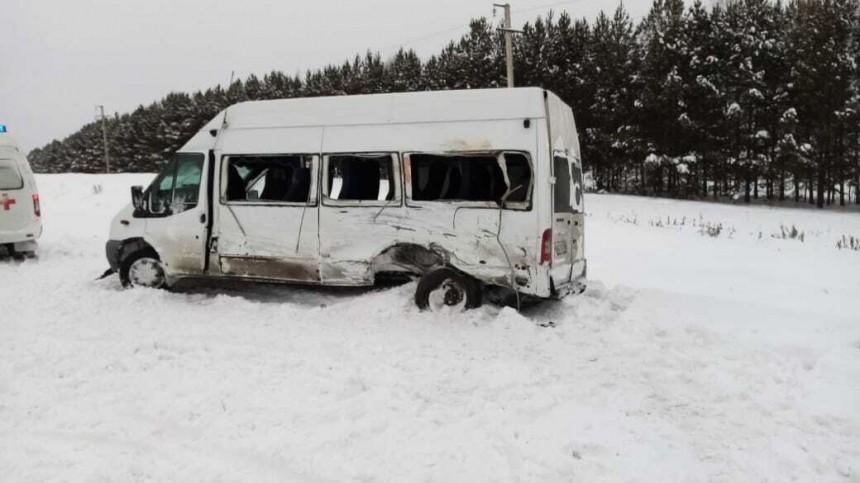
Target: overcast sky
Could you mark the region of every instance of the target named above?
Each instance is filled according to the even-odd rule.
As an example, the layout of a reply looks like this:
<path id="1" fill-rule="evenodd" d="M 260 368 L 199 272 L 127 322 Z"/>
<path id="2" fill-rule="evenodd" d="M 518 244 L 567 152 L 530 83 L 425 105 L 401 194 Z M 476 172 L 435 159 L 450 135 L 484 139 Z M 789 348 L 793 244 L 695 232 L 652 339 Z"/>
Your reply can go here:
<path id="1" fill-rule="evenodd" d="M 189 91 L 227 83 L 232 70 L 242 79 L 251 73 L 263 74 L 274 69 L 294 73 L 336 62 L 368 49 L 390 56 L 399 46 L 412 47 L 425 58 L 466 31 L 469 19 L 492 15 L 492 0 L 305 0 L 1 0 L 0 15 L 0 124 L 5 124 L 26 151 L 57 138 L 61 139 L 93 119 L 96 104 L 104 104 L 108 113 L 128 111 L 161 98 L 170 91 Z M 572 16 L 593 18 L 601 10 L 615 10 L 620 0 L 517 0 L 512 3 L 514 24 L 518 26 L 551 10 L 568 10 Z M 623 3 L 634 18 L 645 15 L 651 0 L 628 0 Z"/>

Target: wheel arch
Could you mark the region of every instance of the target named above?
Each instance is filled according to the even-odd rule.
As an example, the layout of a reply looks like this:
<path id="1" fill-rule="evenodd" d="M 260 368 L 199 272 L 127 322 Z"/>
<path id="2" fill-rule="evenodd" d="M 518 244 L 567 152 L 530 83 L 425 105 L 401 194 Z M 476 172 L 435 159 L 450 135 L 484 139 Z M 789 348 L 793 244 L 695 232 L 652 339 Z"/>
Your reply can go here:
<path id="1" fill-rule="evenodd" d="M 156 249 L 142 237 L 134 237 L 122 241 L 117 250 L 117 254 L 116 258 L 118 265 L 122 265 L 123 261 L 131 254 L 144 250 L 152 250 L 160 260 L 160 255 Z"/>
<path id="2" fill-rule="evenodd" d="M 433 245 L 427 246 L 415 243 L 394 243 L 381 251 L 371 259 L 370 270 L 375 277 L 378 273 L 394 272 L 409 273 L 417 275 L 422 275 L 437 268 L 450 265 L 450 256 L 446 249 Z"/>

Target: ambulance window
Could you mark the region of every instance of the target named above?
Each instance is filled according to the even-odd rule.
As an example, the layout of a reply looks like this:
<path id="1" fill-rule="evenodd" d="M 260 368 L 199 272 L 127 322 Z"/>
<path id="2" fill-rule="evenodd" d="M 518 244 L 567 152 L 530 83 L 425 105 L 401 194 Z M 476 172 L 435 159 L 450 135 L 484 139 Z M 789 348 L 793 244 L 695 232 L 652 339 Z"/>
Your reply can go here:
<path id="1" fill-rule="evenodd" d="M 390 154 L 347 154 L 343 155 L 331 155 L 328 159 L 327 186 L 328 198 L 335 200 L 374 201 L 384 201 L 394 199 L 395 193 L 393 158 Z"/>
<path id="2" fill-rule="evenodd" d="M 23 188 L 23 180 L 14 160 L 8 159 L 0 159 L 0 190 L 14 190 Z"/>
<path id="3" fill-rule="evenodd" d="M 232 156 L 228 158 L 225 179 L 225 200 L 230 201 L 251 201 L 261 203 L 309 203 L 311 189 L 313 157 L 308 155 L 276 155 L 274 156 Z"/>

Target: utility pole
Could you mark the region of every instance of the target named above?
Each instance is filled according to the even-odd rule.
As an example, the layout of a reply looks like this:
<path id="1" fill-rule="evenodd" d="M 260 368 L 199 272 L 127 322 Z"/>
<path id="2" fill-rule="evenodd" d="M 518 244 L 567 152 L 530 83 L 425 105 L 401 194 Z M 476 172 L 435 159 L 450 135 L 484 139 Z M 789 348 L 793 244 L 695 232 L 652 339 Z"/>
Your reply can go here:
<path id="1" fill-rule="evenodd" d="M 507 77 L 507 87 L 510 88 L 514 87 L 513 50 L 512 37 L 513 33 L 522 33 L 521 31 L 512 29 L 511 6 L 507 3 L 505 4 L 493 4 L 493 6 L 503 8 L 505 13 L 504 27 L 497 30 L 505 32 L 506 65 Z"/>
<path id="2" fill-rule="evenodd" d="M 106 124 L 106 120 L 104 112 L 104 106 L 102 105 L 95 106 L 100 109 L 101 117 L 101 122 L 103 134 L 104 156 L 105 167 L 106 173 L 110 173 L 110 163 L 108 142 Z"/>

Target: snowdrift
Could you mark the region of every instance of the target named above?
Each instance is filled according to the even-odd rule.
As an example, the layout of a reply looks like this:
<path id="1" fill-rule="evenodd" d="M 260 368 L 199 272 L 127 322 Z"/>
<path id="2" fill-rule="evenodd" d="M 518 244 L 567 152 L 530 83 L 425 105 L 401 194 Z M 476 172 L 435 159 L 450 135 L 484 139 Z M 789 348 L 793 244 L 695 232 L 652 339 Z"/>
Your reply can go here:
<path id="1" fill-rule="evenodd" d="M 491 307 L 447 317 L 418 312 L 411 300 L 414 285 L 366 290 L 322 290 L 264 285 L 198 286 L 172 292 L 121 289 L 116 278 L 94 280 L 106 267 L 103 251 L 110 217 L 129 199 L 128 186 L 148 183 L 150 175 L 46 175 L 39 177 L 45 226 L 40 260 L 0 263 L 0 475 L 11 481 L 627 481 L 856 481 L 860 470 L 860 252 L 836 248 L 840 236 L 860 236 L 860 215 L 805 210 L 753 208 L 605 195 L 587 196 L 587 251 L 591 284 L 583 296 L 537 306 L 522 313 Z"/>

